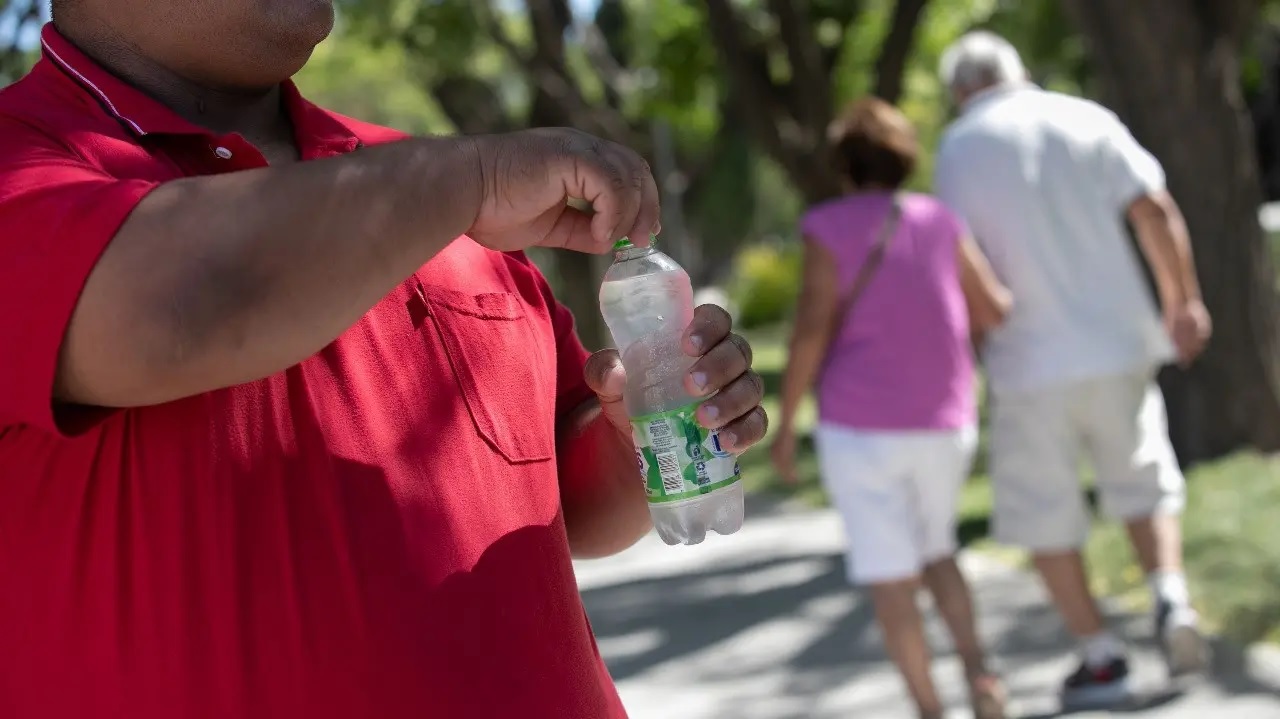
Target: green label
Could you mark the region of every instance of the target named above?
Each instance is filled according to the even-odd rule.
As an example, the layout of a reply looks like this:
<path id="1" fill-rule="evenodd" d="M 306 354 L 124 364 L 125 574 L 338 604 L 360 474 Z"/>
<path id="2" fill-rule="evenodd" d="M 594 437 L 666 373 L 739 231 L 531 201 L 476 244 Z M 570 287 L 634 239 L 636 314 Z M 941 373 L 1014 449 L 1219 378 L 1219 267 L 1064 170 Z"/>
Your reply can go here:
<path id="1" fill-rule="evenodd" d="M 736 457 L 723 450 L 716 431 L 706 429 L 698 423 L 695 412 L 700 402 L 679 409 L 632 419 L 633 437 L 639 467 L 650 503 L 661 503 L 692 498 L 732 484 L 740 478 L 740 470 Z"/>

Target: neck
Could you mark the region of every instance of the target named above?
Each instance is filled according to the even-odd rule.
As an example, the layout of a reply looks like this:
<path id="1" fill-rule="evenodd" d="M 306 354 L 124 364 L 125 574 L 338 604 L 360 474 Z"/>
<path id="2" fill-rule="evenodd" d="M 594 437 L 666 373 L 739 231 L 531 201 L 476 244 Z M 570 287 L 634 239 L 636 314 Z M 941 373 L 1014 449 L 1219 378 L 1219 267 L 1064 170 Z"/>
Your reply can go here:
<path id="1" fill-rule="evenodd" d="M 87 30 L 84 23 L 73 24 L 60 22 L 57 29 L 84 53 L 110 72 L 157 100 L 191 123 L 219 133 L 235 132 L 252 137 L 289 137 L 291 132 L 287 115 L 282 104 L 279 84 L 268 88 L 251 89 L 220 87 L 194 81 L 140 53 L 135 45 L 111 31 L 96 32 Z"/>

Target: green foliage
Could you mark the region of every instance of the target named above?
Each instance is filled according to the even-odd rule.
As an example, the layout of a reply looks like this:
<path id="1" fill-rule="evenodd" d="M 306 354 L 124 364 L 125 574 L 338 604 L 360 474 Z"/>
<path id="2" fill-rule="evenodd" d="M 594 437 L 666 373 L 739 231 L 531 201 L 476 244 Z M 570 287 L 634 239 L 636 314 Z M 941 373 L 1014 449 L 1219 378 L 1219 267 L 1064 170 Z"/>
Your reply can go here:
<path id="1" fill-rule="evenodd" d="M 1280 597 L 1274 589 L 1280 585 L 1280 526 L 1274 519 L 1280 508 L 1280 459 L 1247 453 L 1196 468 L 1188 476 L 1187 507 L 1183 522 L 1185 562 L 1199 608 L 1212 629 L 1242 643 L 1263 640 L 1280 641 Z M 1133 606 L 1145 609 L 1150 599 L 1141 572 L 1137 569 L 1124 530 L 1112 522 L 1099 525 L 1091 538 L 1087 553 L 1096 589 L 1106 594 L 1120 595 Z"/>
<path id="2" fill-rule="evenodd" d="M 301 90 L 314 101 L 352 117 L 414 133 L 437 133 L 449 131 L 450 127 L 431 96 L 419 82 L 404 51 L 400 46 L 389 44 L 373 44 L 360 35 L 350 32 L 345 25 L 340 25 L 332 37 L 318 47 L 310 62 L 295 79 Z"/>
<path id="3" fill-rule="evenodd" d="M 39 26 L 49 18 L 49 0 L 0 0 L 0 87 L 17 79 L 33 65 L 38 56 L 36 39 Z"/>
<path id="4" fill-rule="evenodd" d="M 739 309 L 738 323 L 746 329 L 777 323 L 785 319 L 794 306 L 800 285 L 802 270 L 802 255 L 800 247 L 795 243 L 761 242 L 742 249 L 735 258 L 733 276 L 729 289 L 730 295 Z"/>

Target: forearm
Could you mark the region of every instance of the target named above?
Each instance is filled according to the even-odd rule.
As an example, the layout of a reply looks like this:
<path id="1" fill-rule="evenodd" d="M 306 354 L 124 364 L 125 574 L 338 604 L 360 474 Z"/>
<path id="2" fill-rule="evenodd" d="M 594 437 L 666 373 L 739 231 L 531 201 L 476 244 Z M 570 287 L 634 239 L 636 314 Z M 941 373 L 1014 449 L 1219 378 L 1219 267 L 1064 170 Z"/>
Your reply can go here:
<path id="1" fill-rule="evenodd" d="M 651 527 L 647 504 L 631 438 L 618 430 L 603 414 L 597 403 L 592 401 L 578 410 L 562 428 L 558 451 L 561 499 L 570 548 L 574 556 L 580 558 L 599 558 L 618 553 L 638 541 Z"/>
<path id="2" fill-rule="evenodd" d="M 293 365 L 330 343 L 400 282 L 466 230 L 479 210 L 480 192 L 474 156 L 465 141 L 424 138 L 371 148 L 342 158 L 177 181 L 158 187 L 134 209 L 91 273 L 64 343 L 58 395 L 63 400 L 112 406 L 151 404 L 263 377 Z"/>
<path id="3" fill-rule="evenodd" d="M 826 351 L 826 339 L 824 334 L 798 323 L 790 342 L 789 354 L 782 381 L 780 415 L 779 427 L 781 431 L 792 431 L 794 427 L 794 420 L 800 404 L 816 382 Z"/>
<path id="4" fill-rule="evenodd" d="M 1187 226 L 1178 206 L 1166 192 L 1137 201 L 1130 213 L 1142 249 L 1152 269 L 1164 307 L 1176 307 L 1201 298 Z"/>

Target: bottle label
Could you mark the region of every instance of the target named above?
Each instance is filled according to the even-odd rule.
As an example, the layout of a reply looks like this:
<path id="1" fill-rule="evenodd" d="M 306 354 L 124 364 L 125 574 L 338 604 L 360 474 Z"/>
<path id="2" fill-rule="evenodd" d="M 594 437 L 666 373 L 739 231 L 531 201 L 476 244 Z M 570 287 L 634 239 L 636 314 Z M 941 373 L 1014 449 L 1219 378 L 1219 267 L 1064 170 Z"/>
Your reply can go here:
<path id="1" fill-rule="evenodd" d="M 695 414 L 700 402 L 679 409 L 632 419 L 633 437 L 640 472 L 649 502 L 655 504 L 693 498 L 733 484 L 741 477 L 737 458 L 722 449 L 717 431 L 709 430 L 700 425 Z"/>

